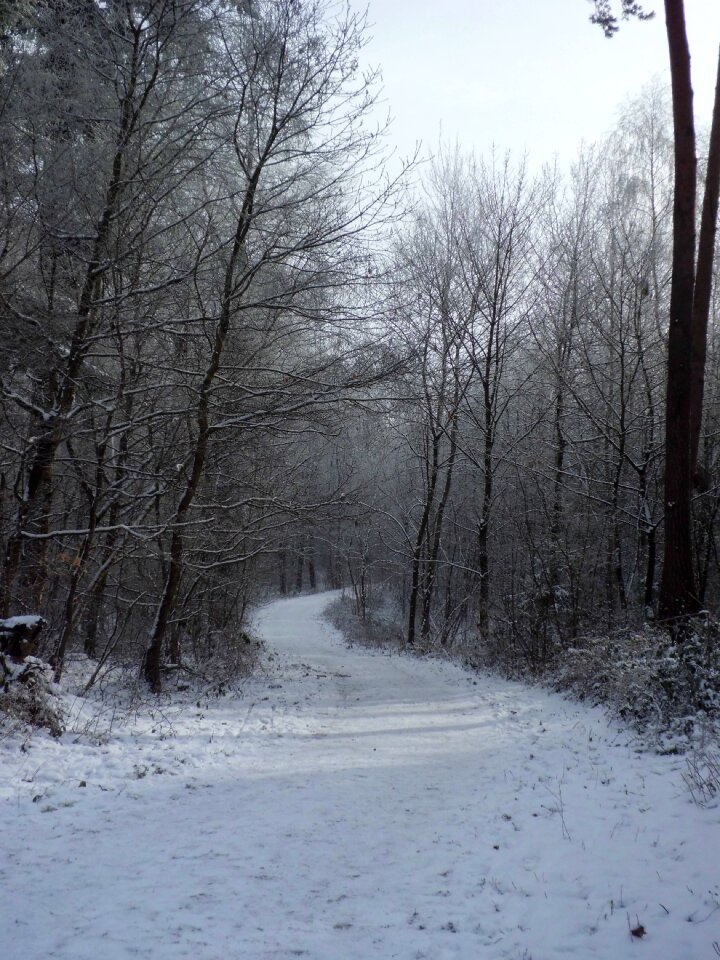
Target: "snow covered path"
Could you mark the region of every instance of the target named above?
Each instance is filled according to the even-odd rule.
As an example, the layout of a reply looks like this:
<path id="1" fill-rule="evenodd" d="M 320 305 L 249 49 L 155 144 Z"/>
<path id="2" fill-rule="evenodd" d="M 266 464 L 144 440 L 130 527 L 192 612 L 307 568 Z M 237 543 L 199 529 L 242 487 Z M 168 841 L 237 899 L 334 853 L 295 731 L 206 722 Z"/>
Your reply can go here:
<path id="1" fill-rule="evenodd" d="M 219 960 L 387 960 L 580 959 L 712 960 L 720 953 L 720 807 L 702 810 L 690 803 L 682 781 L 683 759 L 634 753 L 629 736 L 609 726 L 600 713 L 539 689 L 469 675 L 453 665 L 345 648 L 334 630 L 318 618 L 330 594 L 273 602 L 258 615 L 258 627 L 274 656 L 267 675 L 247 685 L 244 699 L 227 698 L 190 711 L 142 716 L 102 747 L 35 738 L 26 754 L 0 742 L 3 837 L 0 855 L 0 956 L 7 960 L 114 960 L 120 958 Z M 648 931 L 643 939 L 631 937 L 628 924 Z"/>

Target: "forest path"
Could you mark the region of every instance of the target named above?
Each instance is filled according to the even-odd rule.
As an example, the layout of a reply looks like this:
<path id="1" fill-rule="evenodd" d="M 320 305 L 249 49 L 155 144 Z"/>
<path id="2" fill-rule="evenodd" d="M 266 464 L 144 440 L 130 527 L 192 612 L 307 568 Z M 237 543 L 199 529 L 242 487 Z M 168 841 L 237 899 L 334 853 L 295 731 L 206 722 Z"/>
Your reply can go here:
<path id="1" fill-rule="evenodd" d="M 206 960 L 379 960 L 635 958 L 643 951 L 656 960 L 712 960 L 720 931 L 720 888 L 709 848 L 716 850 L 720 810 L 693 807 L 681 780 L 682 759 L 634 752 L 629 735 L 607 724 L 601 713 L 538 688 L 470 674 L 449 663 L 346 648 L 336 631 L 320 618 L 331 593 L 276 601 L 259 612 L 256 626 L 271 652 L 266 674 L 248 683 L 243 699 L 229 698 L 171 718 L 173 734 L 163 741 L 137 733 L 121 745 L 108 744 L 103 763 L 79 744 L 76 757 L 65 747 L 65 770 L 33 805 L 20 790 L 3 808 L 7 854 L 0 862 L 0 952 L 6 960 L 111 960 L 128 957 Z M 628 923 L 648 931 L 642 942 L 630 935 Z M 64 786 L 82 773 L 89 789 Z M 34 750 L 49 770 L 56 761 Z M 128 781 L 128 769 L 142 770 Z"/>

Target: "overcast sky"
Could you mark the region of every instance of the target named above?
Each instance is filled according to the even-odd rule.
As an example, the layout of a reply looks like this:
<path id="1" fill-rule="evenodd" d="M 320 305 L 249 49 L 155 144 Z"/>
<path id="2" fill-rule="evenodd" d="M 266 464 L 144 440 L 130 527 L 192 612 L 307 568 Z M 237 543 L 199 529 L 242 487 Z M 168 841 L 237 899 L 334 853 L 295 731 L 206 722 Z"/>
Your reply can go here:
<path id="1" fill-rule="evenodd" d="M 657 75 L 667 76 L 667 53 L 662 0 L 647 0 L 644 8 L 658 11 L 654 20 L 647 23 L 628 22 L 611 41 L 588 22 L 593 6 L 586 0 L 368 0 L 371 39 L 365 51 L 366 63 L 382 67 L 385 104 L 394 118 L 391 140 L 403 156 L 412 153 L 417 140 L 422 140 L 426 152 L 434 150 L 440 138 L 483 153 L 493 145 L 520 153 L 528 150 L 533 166 L 553 157 L 572 158 L 580 139 L 595 140 L 612 126 L 621 103 Z M 720 39 L 720 0 L 686 0 L 698 120 L 709 121 Z M 358 10 L 364 7 L 362 0 L 352 0 Z"/>

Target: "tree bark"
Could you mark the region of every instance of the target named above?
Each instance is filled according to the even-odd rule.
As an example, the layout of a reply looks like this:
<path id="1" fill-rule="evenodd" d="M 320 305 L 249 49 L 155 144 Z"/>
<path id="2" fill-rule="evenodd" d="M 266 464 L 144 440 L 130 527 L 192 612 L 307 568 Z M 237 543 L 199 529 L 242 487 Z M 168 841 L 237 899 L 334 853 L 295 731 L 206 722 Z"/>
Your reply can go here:
<path id="1" fill-rule="evenodd" d="M 665 0 L 666 22 L 671 68 L 675 160 L 672 271 L 668 346 L 666 409 L 666 459 L 664 492 L 665 534 L 664 564 L 661 583 L 659 611 L 662 619 L 672 621 L 696 613 L 699 607 L 693 567 L 690 506 L 692 482 L 691 433 L 691 384 L 693 349 L 693 303 L 695 276 L 695 224 L 697 163 L 689 51 L 682 0 Z"/>
<path id="2" fill-rule="evenodd" d="M 692 332 L 691 397 L 691 424 L 690 435 L 691 457 L 691 474 L 696 487 L 705 487 L 702 465 L 698 465 L 699 443 L 702 418 L 706 359 L 707 333 L 711 300 L 718 208 L 718 197 L 720 190 L 720 52 L 719 48 L 717 75 L 704 190 L 693 301 Z"/>
<path id="3" fill-rule="evenodd" d="M 437 570 L 439 558 L 445 512 L 452 487 L 453 474 L 457 451 L 458 410 L 460 390 L 459 383 L 456 379 L 453 401 L 453 410 L 450 415 L 449 451 L 446 466 L 445 480 L 433 526 L 431 547 L 429 553 L 427 574 L 424 586 L 422 608 L 421 635 L 425 638 L 429 637 L 432 604 L 437 578 Z M 459 350 L 455 358 L 457 364 Z"/>

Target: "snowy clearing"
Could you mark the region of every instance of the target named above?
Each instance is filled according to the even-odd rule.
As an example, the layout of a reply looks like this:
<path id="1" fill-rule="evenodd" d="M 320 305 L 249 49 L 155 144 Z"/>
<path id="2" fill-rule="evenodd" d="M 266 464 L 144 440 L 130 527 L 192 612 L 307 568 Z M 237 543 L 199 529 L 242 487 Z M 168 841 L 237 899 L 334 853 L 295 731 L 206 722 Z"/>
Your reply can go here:
<path id="1" fill-rule="evenodd" d="M 337 632 L 318 618 L 333 593 L 273 602 L 257 615 L 257 628 L 269 647 L 267 673 L 247 682 L 243 697 L 228 697 L 190 709 L 174 705 L 138 712 L 131 724 L 116 728 L 104 746 L 67 733 L 59 743 L 39 734 L 20 752 L 17 740 L 0 741 L 3 835 L 0 955 L 6 960 L 109 960 L 128 957 L 206 960 L 309 960 L 556 958 L 711 960 L 720 954 L 720 806 L 702 809 L 692 804 L 682 780 L 684 759 L 635 752 L 630 734 L 608 724 L 601 713 L 542 690 L 467 673 L 452 665 L 345 648 Z"/>

